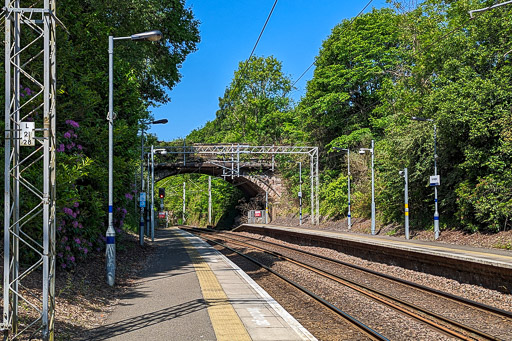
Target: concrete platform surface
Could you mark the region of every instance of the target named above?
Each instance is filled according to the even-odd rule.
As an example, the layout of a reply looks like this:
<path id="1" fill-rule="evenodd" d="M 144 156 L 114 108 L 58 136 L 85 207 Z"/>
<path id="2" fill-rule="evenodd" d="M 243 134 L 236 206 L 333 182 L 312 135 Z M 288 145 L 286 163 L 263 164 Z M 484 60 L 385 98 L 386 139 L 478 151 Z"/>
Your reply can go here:
<path id="1" fill-rule="evenodd" d="M 302 233 L 339 239 L 372 245 L 376 245 L 389 248 L 393 248 L 443 257 L 462 260 L 505 268 L 512 269 L 512 251 L 493 249 L 489 249 L 458 245 L 444 243 L 431 241 L 424 241 L 400 239 L 395 237 L 373 235 L 308 228 L 292 227 L 261 224 L 243 224 L 240 228 L 253 226 L 278 230 Z"/>
<path id="2" fill-rule="evenodd" d="M 108 317 L 106 323 L 101 327 L 94 331 L 94 340 L 144 340 L 214 340 L 241 341 L 317 340 L 271 297 L 237 266 L 209 245 L 191 234 L 174 227 L 156 231 L 155 243 L 157 250 L 134 289 L 126 294 Z"/>

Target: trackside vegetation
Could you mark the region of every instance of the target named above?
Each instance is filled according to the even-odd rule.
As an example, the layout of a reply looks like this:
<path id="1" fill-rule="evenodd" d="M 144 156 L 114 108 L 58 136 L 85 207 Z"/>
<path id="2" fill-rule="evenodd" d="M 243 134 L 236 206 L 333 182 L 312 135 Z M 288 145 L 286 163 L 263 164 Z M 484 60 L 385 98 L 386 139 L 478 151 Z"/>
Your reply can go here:
<path id="1" fill-rule="evenodd" d="M 375 149 L 377 221 L 381 224 L 403 224 L 403 178 L 397 173 L 405 167 L 409 169 L 409 201 L 412 229 L 432 228 L 433 204 L 433 191 L 429 184 L 429 176 L 433 174 L 434 143 L 433 122 L 437 127 L 437 161 L 441 182 L 439 193 L 441 228 L 455 228 L 470 231 L 497 231 L 509 229 L 511 225 L 512 201 L 511 78 L 511 34 L 512 6 L 476 14 L 472 20 L 467 11 L 492 5 L 494 1 L 435 1 L 419 2 L 414 8 L 405 7 L 406 2 L 392 2 L 389 8 L 373 10 L 356 18 L 342 21 L 325 40 L 315 61 L 314 77 L 308 82 L 306 94 L 295 104 L 290 97 L 292 79 L 283 72 L 283 65 L 273 57 L 254 57 L 241 63 L 219 104 L 215 120 L 192 132 L 186 139 L 191 142 L 235 142 L 257 144 L 298 144 L 319 146 L 321 159 L 321 213 L 324 218 L 338 219 L 345 217 L 347 210 L 347 174 L 345 154 L 332 152 L 332 147 L 351 148 L 352 206 L 354 216 L 370 218 L 369 157 L 357 154 L 360 147 L 368 148 L 372 139 L 376 141 Z M 298 173 L 285 170 L 292 192 L 297 193 Z M 413 116 L 432 119 L 433 123 L 410 120 Z"/>
<path id="2" fill-rule="evenodd" d="M 332 147 L 351 149 L 352 215 L 361 218 L 370 218 L 370 156 L 357 153 L 360 148 L 369 148 L 371 140 L 375 140 L 377 224 L 403 224 L 403 179 L 397 173 L 405 167 L 409 169 L 409 203 L 412 229 L 432 229 L 433 191 L 427 184 L 434 167 L 433 123 L 437 128 L 437 163 L 440 176 L 439 203 L 442 229 L 489 232 L 508 230 L 512 224 L 512 5 L 469 16 L 468 11 L 493 5 L 494 1 L 473 0 L 457 1 L 427 0 L 410 7 L 411 1 L 390 1 L 388 8 L 374 9 L 357 17 L 341 21 L 325 39 L 315 61 L 314 73 L 302 98 L 293 101 L 294 80 L 284 71 L 287 67 L 273 56 L 254 56 L 240 63 L 219 102 L 216 118 L 186 136 L 186 143 L 240 143 L 256 145 L 297 145 L 318 146 L 320 151 L 320 212 L 323 219 L 344 219 L 347 211 L 347 162 L 345 153 L 333 152 Z M 114 102 L 115 226 L 118 232 L 137 229 L 140 161 L 140 130 L 143 122 L 151 119 L 147 108 L 171 101 L 166 92 L 180 81 L 180 67 L 200 41 L 199 23 L 183 0 L 154 0 L 142 1 L 58 0 L 57 15 L 68 30 L 58 29 L 57 168 L 58 213 L 57 228 L 57 255 L 59 269 L 69 269 L 92 253 L 104 253 L 107 218 L 107 181 L 108 35 L 124 36 L 155 29 L 163 31 L 163 41 L 155 42 L 116 41 L 114 57 Z M 188 184 L 186 223 L 207 225 L 207 175 L 191 174 L 164 179 L 154 187 L 166 187 L 165 206 L 178 219 L 182 219 L 182 183 Z M 220 179 L 213 180 L 213 221 L 215 225 L 231 224 L 234 207 L 248 205 L 241 192 Z M 279 169 L 290 194 L 287 214 L 298 213 L 298 170 L 295 164 L 289 163 Z M 182 145 L 183 141 L 158 142 L 154 136 L 145 136 L 146 145 Z M 28 83 L 23 85 L 21 103 L 30 99 L 36 90 Z M 26 178 L 37 179 L 43 172 L 32 171 Z M 39 227 L 35 223 L 27 233 L 37 235 Z M 309 197 L 309 186 L 303 186 L 303 197 Z M 32 204 L 28 196 L 20 201 L 28 207 Z M 410 120 L 413 116 L 425 118 L 433 122 Z M 302 178 L 307 178 L 309 170 L 305 166 Z M 305 200 L 305 213 L 310 210 Z"/>

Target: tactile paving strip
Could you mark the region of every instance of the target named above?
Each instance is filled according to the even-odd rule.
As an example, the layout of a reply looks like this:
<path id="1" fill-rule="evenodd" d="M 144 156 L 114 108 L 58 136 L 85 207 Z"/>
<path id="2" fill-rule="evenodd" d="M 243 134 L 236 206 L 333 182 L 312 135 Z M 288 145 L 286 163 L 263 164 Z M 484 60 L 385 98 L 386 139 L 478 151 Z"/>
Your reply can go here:
<path id="1" fill-rule="evenodd" d="M 216 277 L 208 265 L 186 238 L 182 236 L 178 236 L 193 263 L 201 288 L 203 296 L 207 304 L 207 308 L 213 328 L 218 341 L 231 341 L 235 340 L 244 341 L 250 341 L 251 338 L 239 317 L 230 303 L 226 295 Z"/>

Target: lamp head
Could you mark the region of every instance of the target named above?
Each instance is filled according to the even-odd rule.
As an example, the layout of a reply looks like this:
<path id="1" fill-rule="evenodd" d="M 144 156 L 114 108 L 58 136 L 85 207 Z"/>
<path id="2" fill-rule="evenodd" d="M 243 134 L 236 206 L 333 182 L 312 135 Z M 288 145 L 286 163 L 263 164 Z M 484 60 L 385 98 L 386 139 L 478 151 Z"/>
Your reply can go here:
<path id="1" fill-rule="evenodd" d="M 360 149 L 359 152 L 359 154 L 365 154 L 365 150 Z"/>
<path id="2" fill-rule="evenodd" d="M 165 149 L 155 149 L 154 152 L 158 154 L 165 155 L 167 154 L 167 150 Z"/>
<path id="3" fill-rule="evenodd" d="M 162 120 L 157 120 L 150 123 L 151 124 L 164 124 L 168 123 L 168 120 L 166 119 L 160 119 Z"/>
<path id="4" fill-rule="evenodd" d="M 162 36 L 162 33 L 158 30 L 152 30 L 154 31 L 149 31 L 136 34 L 129 36 L 133 40 L 140 40 L 157 41 L 161 40 Z"/>

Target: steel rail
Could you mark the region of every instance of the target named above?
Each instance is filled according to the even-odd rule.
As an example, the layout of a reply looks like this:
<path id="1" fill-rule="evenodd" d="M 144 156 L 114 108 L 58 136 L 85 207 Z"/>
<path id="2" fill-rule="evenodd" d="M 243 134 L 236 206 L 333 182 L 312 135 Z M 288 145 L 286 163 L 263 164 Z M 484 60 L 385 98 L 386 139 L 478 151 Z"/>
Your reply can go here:
<path id="1" fill-rule="evenodd" d="M 246 236 L 236 236 L 265 243 L 297 252 L 305 254 L 345 266 L 381 277 L 391 281 L 398 282 L 402 284 L 410 286 L 428 293 L 437 295 L 454 301 L 458 303 L 462 303 L 485 312 L 490 313 L 507 318 L 512 319 L 512 312 L 501 309 L 485 304 L 452 294 L 416 283 L 369 269 L 353 264 L 334 259 L 307 251 L 284 245 L 281 245 L 270 241 L 262 240 Z M 225 231 L 226 234 L 236 235 L 236 233 Z"/>
<path id="2" fill-rule="evenodd" d="M 227 239 L 231 239 L 232 243 L 244 246 L 248 246 L 261 251 L 265 253 L 297 265 L 348 287 L 362 294 L 388 306 L 396 310 L 431 326 L 443 332 L 464 340 L 473 340 L 473 338 L 466 336 L 415 313 L 407 310 L 400 306 L 392 302 L 387 301 L 381 297 L 394 301 L 411 309 L 419 311 L 434 318 L 462 329 L 469 333 L 474 334 L 489 340 L 500 340 L 500 339 L 488 334 L 450 319 L 431 311 L 422 308 L 387 294 L 351 280 L 345 279 L 337 275 L 330 272 L 294 259 L 274 251 L 270 251 L 249 243 L 226 237 Z"/>
<path id="3" fill-rule="evenodd" d="M 267 266 L 263 264 L 254 258 L 232 248 L 224 244 L 203 236 L 199 238 L 201 238 L 208 241 L 218 245 L 235 253 L 247 259 L 262 268 L 273 274 L 300 290 L 327 307 L 348 321 L 356 326 L 373 339 L 376 340 L 383 340 L 390 341 L 387 338 L 363 323 L 347 313 L 305 288 L 288 278 L 278 273 Z M 183 229 L 189 231 L 194 229 L 193 228 L 189 229 Z"/>

